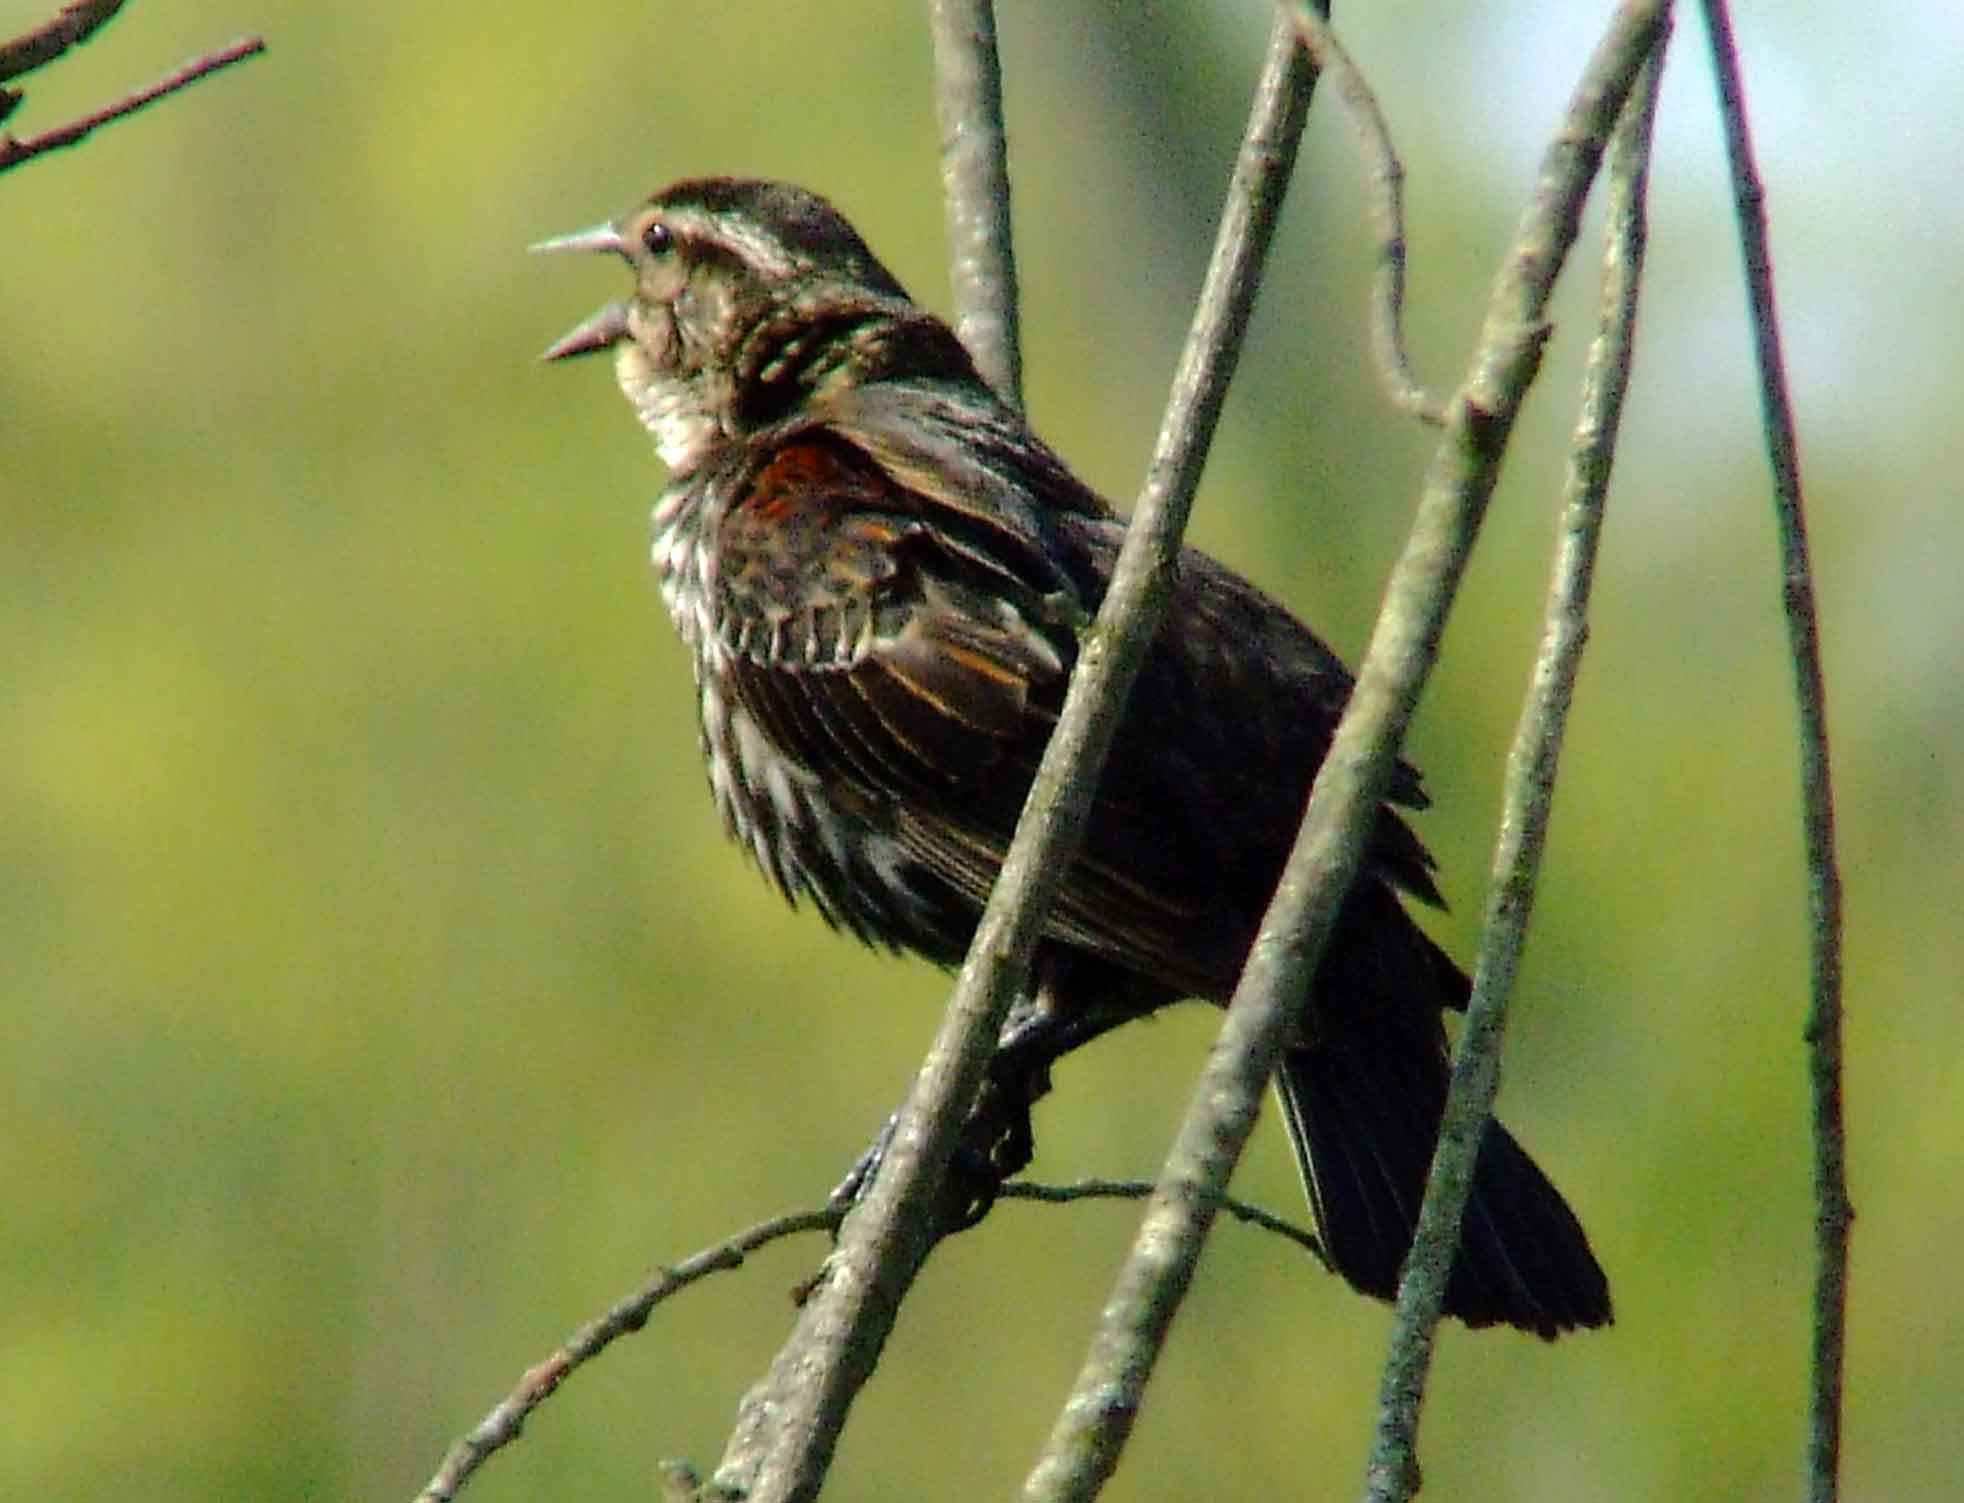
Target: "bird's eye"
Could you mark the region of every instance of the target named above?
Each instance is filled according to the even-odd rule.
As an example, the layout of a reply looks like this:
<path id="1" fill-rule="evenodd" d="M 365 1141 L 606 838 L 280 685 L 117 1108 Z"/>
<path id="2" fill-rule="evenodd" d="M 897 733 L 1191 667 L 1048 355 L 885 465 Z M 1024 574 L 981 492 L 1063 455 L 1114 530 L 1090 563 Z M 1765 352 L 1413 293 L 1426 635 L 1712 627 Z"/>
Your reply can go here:
<path id="1" fill-rule="evenodd" d="M 649 224 L 642 233 L 642 241 L 645 248 L 651 255 L 660 256 L 671 250 L 675 242 L 675 236 L 669 225 L 658 220 Z"/>

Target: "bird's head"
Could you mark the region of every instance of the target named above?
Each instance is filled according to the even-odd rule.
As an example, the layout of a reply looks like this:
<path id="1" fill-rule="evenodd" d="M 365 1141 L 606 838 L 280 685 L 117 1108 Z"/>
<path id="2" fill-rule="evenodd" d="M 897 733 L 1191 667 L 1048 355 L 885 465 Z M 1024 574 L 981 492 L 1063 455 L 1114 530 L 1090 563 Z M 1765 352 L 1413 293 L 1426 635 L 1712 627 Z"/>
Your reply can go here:
<path id="1" fill-rule="evenodd" d="M 826 200 L 792 184 L 710 177 L 677 182 L 619 219 L 541 243 L 535 251 L 607 251 L 623 257 L 635 277 L 630 296 L 609 304 L 543 352 L 551 360 L 615 349 L 617 379 L 673 471 L 688 472 L 722 443 L 776 420 L 844 386 L 902 376 L 974 380 L 973 368 L 952 331 L 916 306 L 850 225 Z"/>

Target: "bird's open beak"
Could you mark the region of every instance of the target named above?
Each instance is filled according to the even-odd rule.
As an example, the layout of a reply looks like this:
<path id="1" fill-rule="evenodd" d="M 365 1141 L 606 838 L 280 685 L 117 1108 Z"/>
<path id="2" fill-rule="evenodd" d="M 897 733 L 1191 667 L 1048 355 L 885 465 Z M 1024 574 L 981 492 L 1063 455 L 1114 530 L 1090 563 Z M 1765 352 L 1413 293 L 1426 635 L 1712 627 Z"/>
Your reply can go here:
<path id="1" fill-rule="evenodd" d="M 542 360 L 557 360 L 607 349 L 628 336 L 627 316 L 629 307 L 623 300 L 609 304 L 556 341 L 541 354 Z M 529 248 L 535 253 L 584 252 L 608 252 L 625 255 L 627 246 L 614 224 L 604 224 L 542 241 Z"/>
<path id="2" fill-rule="evenodd" d="M 594 352 L 609 348 L 628 336 L 628 304 L 622 300 L 610 303 L 556 341 L 541 354 L 541 360 L 551 361 Z"/>

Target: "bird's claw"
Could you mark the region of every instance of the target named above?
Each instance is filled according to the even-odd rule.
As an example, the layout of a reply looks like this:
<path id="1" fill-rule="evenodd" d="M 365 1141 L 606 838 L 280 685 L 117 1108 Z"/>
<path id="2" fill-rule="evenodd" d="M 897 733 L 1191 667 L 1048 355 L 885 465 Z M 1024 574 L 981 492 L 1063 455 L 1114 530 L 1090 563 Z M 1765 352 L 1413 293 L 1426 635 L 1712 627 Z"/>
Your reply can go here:
<path id="1" fill-rule="evenodd" d="M 861 1202 L 869 1191 L 897 1131 L 899 1116 L 897 1111 L 888 1117 L 867 1149 L 861 1153 L 842 1180 L 832 1189 L 827 1198 L 828 1208 L 842 1212 L 851 1210 Z"/>

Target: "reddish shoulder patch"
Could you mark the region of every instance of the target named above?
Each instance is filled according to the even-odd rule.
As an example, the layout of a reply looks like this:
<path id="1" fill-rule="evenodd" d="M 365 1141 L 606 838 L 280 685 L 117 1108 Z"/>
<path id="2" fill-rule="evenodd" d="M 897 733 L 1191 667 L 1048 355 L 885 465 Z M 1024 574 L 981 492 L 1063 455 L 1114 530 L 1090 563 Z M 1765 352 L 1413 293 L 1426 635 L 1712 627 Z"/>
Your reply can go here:
<path id="1" fill-rule="evenodd" d="M 781 447 L 752 478 L 743 507 L 770 521 L 788 520 L 798 512 L 815 507 L 856 510 L 884 499 L 888 488 L 878 470 L 865 460 L 855 463 L 834 445 L 806 440 Z"/>

